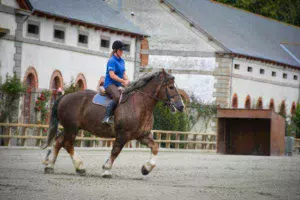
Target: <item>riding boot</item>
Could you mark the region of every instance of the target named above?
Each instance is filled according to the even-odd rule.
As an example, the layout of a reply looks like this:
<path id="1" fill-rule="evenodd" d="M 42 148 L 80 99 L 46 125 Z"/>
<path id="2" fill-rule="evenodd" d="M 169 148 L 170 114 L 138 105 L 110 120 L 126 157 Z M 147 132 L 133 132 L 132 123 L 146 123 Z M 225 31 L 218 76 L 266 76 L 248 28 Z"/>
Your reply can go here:
<path id="1" fill-rule="evenodd" d="M 107 107 L 106 110 L 104 118 L 102 121 L 102 123 L 108 124 L 112 124 L 114 123 L 111 119 L 111 117 L 117 105 L 118 104 L 114 101 L 116 100 L 111 100 L 111 101 Z"/>

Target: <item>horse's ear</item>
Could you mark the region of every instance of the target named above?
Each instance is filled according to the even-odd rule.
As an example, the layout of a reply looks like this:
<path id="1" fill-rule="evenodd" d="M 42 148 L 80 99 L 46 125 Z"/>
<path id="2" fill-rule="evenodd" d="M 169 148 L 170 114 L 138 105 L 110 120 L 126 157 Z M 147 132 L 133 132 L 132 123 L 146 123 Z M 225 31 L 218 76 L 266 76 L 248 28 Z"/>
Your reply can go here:
<path id="1" fill-rule="evenodd" d="M 163 76 L 166 77 L 167 75 L 167 74 L 164 69 L 163 67 L 162 72 Z"/>
<path id="2" fill-rule="evenodd" d="M 170 74 L 172 73 L 170 68 L 168 71 L 169 75 Z"/>

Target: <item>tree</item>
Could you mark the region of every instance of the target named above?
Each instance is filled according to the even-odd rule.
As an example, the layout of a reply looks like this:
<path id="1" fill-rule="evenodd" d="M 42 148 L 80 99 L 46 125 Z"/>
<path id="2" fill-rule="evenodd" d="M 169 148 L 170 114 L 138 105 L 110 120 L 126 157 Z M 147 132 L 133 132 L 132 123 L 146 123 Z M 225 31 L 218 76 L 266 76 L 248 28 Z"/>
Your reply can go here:
<path id="1" fill-rule="evenodd" d="M 294 116 L 292 116 L 292 119 L 291 124 L 293 125 L 293 129 L 296 133 L 296 138 L 300 138 L 300 104 L 297 104 L 296 111 Z"/>
<path id="2" fill-rule="evenodd" d="M 262 0 L 264 1 L 258 0 L 215 0 L 215 1 L 223 3 L 239 8 L 258 14 L 271 18 L 284 22 L 299 26 L 300 26 L 300 0 Z"/>

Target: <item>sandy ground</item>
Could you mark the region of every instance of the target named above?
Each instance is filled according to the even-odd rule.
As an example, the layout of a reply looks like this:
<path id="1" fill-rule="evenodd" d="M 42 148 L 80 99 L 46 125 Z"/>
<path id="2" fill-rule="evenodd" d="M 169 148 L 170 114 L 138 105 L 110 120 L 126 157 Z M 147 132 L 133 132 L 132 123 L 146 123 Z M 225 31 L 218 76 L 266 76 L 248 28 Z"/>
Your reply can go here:
<path id="1" fill-rule="evenodd" d="M 143 176 L 140 171 L 141 166 L 149 157 L 150 153 L 143 151 L 123 151 L 115 163 L 112 171 L 114 176 L 110 179 L 101 178 L 101 166 L 109 155 L 109 151 L 97 150 L 78 150 L 78 153 L 82 156 L 87 167 L 87 177 L 76 176 L 71 160 L 65 150 L 61 151 L 56 164 L 55 174 L 45 174 L 41 162 L 46 153 L 44 150 L 0 149 L 0 199 L 41 199 L 45 200 L 52 199 L 123 199 L 202 199 L 300 199 L 300 156 L 282 157 L 228 156 L 195 152 L 160 152 L 157 162 L 157 166 L 152 173 L 147 176 Z"/>

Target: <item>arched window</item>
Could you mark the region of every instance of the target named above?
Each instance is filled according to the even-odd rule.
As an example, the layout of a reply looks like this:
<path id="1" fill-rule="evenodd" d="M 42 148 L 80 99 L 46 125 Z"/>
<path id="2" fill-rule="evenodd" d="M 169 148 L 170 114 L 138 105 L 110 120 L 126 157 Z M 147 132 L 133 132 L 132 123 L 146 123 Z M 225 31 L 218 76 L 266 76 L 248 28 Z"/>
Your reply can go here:
<path id="1" fill-rule="evenodd" d="M 273 110 L 274 112 L 275 110 L 275 105 L 273 97 L 270 101 L 269 105 L 269 109 Z"/>
<path id="2" fill-rule="evenodd" d="M 246 97 L 245 103 L 245 107 L 246 109 L 250 109 L 251 107 L 251 99 L 249 95 Z"/>
<path id="3" fill-rule="evenodd" d="M 293 102 L 291 108 L 291 114 L 292 116 L 296 114 L 296 104 L 297 103 Z"/>
<path id="4" fill-rule="evenodd" d="M 50 91 L 52 91 L 51 102 L 51 104 L 52 106 L 57 98 L 57 92 L 59 88 L 63 88 L 63 78 L 61 72 L 59 70 L 55 70 L 52 75 L 50 83 Z"/>
<path id="5" fill-rule="evenodd" d="M 263 109 L 263 104 L 262 97 L 259 97 L 259 98 L 256 105 L 256 109 Z"/>
<path id="6" fill-rule="evenodd" d="M 283 116 L 286 116 L 286 107 L 285 100 L 283 100 L 280 105 L 279 108 L 279 114 Z"/>
<path id="7" fill-rule="evenodd" d="M 232 108 L 238 108 L 238 97 L 236 93 L 233 95 L 232 102 Z"/>
<path id="8" fill-rule="evenodd" d="M 84 90 L 88 88 L 87 87 L 85 76 L 81 73 L 79 74 L 78 75 L 75 82 L 75 86 L 77 86 L 80 90 Z"/>
<path id="9" fill-rule="evenodd" d="M 147 52 L 149 49 L 149 44 L 147 39 L 145 37 L 141 42 L 141 48 L 140 59 L 141 61 L 140 66 L 144 67 L 148 65 L 149 59 L 149 52 Z"/>
<path id="10" fill-rule="evenodd" d="M 24 112 L 23 116 L 24 118 L 24 122 L 22 122 L 26 124 L 30 123 L 34 123 L 31 118 L 31 113 L 35 111 L 33 111 L 34 106 L 31 105 L 34 100 L 34 93 L 36 88 L 38 88 L 38 78 L 36 70 L 32 67 L 29 67 L 26 71 L 25 75 L 24 76 L 24 82 L 27 87 L 26 94 L 25 92 L 24 99 Z"/>

